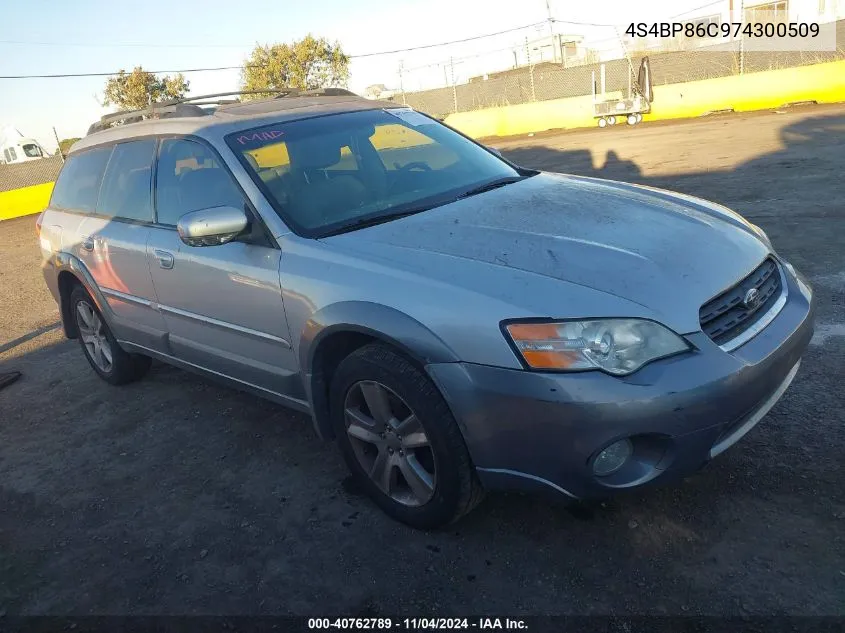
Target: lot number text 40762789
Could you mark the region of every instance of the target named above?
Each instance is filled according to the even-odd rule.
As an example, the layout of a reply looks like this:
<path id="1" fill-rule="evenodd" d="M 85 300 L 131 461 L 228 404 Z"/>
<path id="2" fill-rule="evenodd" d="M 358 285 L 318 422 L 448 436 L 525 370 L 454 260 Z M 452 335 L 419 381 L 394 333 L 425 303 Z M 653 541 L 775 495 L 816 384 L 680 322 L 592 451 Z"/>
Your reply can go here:
<path id="1" fill-rule="evenodd" d="M 519 619 L 488 617 L 476 618 L 449 618 L 422 617 L 397 619 L 385 618 L 308 618 L 308 630 L 327 630 L 332 629 L 355 630 L 389 630 L 393 629 L 410 630 L 523 630 L 528 628 L 524 620 Z"/>

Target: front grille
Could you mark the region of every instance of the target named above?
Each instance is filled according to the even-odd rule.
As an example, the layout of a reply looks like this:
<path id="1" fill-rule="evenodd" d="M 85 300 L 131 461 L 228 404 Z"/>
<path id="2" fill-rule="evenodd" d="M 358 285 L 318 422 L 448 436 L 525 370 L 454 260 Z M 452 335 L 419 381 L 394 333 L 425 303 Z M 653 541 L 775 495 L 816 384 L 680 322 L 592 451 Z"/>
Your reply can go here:
<path id="1" fill-rule="evenodd" d="M 737 284 L 703 305 L 699 313 L 700 323 L 703 331 L 717 344 L 721 345 L 735 338 L 754 325 L 771 307 L 782 293 L 782 282 L 777 263 L 771 258 L 767 258 L 760 266 Z M 756 289 L 759 294 L 756 303 L 748 306 L 744 300 L 751 289 Z"/>

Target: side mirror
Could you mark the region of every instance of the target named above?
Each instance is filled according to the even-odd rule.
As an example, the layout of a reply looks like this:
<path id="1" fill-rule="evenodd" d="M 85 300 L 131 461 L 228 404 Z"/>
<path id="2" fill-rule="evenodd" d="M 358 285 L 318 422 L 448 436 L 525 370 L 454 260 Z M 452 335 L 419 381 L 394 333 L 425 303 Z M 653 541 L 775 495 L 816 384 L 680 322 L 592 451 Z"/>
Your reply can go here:
<path id="1" fill-rule="evenodd" d="M 503 158 L 501 151 L 497 148 L 489 146 L 486 146 L 489 151 L 501 158 Z"/>
<path id="2" fill-rule="evenodd" d="M 227 206 L 220 206 L 200 210 L 187 213 L 180 218 L 177 225 L 177 230 L 181 239 L 185 244 L 196 247 L 221 245 L 231 241 L 247 228 L 248 220 L 243 210 Z"/>

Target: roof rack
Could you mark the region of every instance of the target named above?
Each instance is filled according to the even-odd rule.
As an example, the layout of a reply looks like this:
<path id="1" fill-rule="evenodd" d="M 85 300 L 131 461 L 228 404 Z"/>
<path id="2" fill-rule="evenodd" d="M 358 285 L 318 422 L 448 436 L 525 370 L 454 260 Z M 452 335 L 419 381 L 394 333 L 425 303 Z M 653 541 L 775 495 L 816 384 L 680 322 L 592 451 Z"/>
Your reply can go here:
<path id="1" fill-rule="evenodd" d="M 109 128 L 114 123 L 121 122 L 125 124 L 134 123 L 150 118 L 163 118 L 197 116 L 206 116 L 212 113 L 199 106 L 205 105 L 225 105 L 238 103 L 237 99 L 222 99 L 222 97 L 238 96 L 256 94 L 271 94 L 275 98 L 280 98 L 300 95 L 296 89 L 274 89 L 268 88 L 260 90 L 249 90 L 218 93 L 188 97 L 152 104 L 146 108 L 122 111 L 106 115 L 89 126 L 88 135 Z M 321 96 L 341 96 L 327 93 Z M 342 89 L 320 89 L 329 91 Z M 344 94 L 354 94 L 344 90 Z"/>
<path id="2" fill-rule="evenodd" d="M 329 87 L 325 88 L 320 88 L 299 92 L 295 95 L 289 95 L 292 96 L 353 96 L 355 97 L 360 96 L 355 93 L 346 89 L 333 87 Z"/>

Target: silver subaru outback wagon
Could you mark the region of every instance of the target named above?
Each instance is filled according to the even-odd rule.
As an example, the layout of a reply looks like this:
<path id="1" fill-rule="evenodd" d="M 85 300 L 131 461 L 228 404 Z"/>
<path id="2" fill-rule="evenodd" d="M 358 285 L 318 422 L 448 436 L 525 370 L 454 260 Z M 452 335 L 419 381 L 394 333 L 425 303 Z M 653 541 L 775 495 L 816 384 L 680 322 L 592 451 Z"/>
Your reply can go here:
<path id="1" fill-rule="evenodd" d="M 791 384 L 812 334 L 813 295 L 807 280 L 776 252 L 762 230 L 722 206 L 684 195 L 624 183 L 523 169 L 439 122 L 408 108 L 334 91 L 212 106 L 178 102 L 147 113 L 127 113 L 123 124 L 93 132 L 73 147 L 39 223 L 45 280 L 60 307 L 65 334 L 78 340 L 94 372 L 115 386 L 141 378 L 153 358 L 218 379 L 309 414 L 319 437 L 336 440 L 350 469 L 376 503 L 392 517 L 422 529 L 442 525 L 472 510 L 486 489 L 548 490 L 566 499 L 592 498 L 688 475 L 735 443 L 759 422 Z"/>

